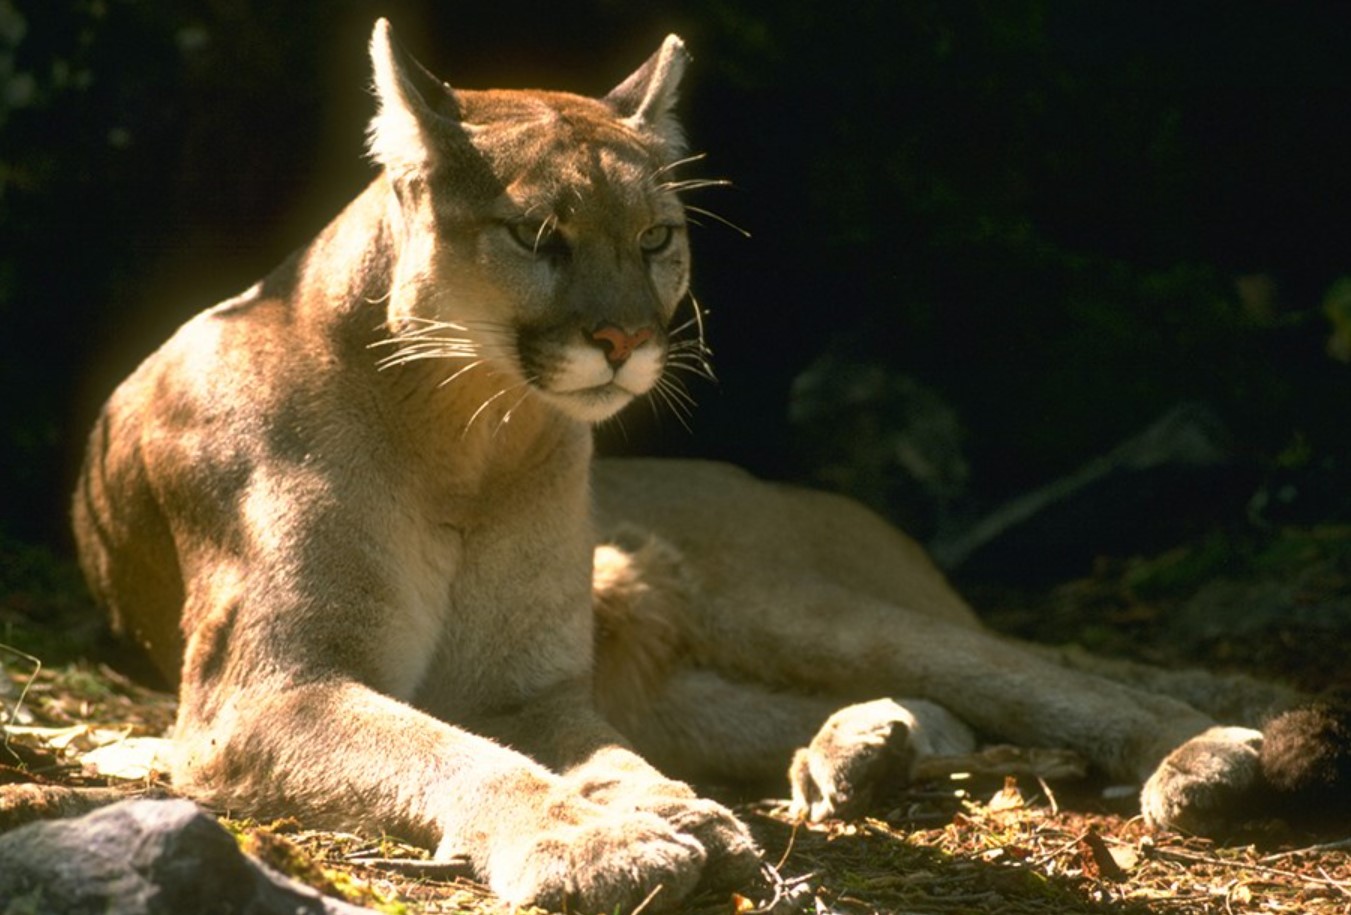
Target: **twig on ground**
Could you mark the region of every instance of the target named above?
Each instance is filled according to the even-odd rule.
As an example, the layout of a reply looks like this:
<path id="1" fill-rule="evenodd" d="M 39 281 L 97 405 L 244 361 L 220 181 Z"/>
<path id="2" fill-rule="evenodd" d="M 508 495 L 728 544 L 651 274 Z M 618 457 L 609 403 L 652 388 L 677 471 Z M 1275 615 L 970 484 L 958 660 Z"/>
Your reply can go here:
<path id="1" fill-rule="evenodd" d="M 1228 860 L 1214 856 L 1156 846 L 1150 850 L 1149 854 L 1157 858 L 1168 858 L 1183 864 L 1203 864 L 1233 869 L 1246 870 L 1266 875 L 1298 880 L 1329 886 L 1351 896 L 1351 882 L 1328 878 L 1325 873 L 1322 877 L 1315 877 L 1308 874 L 1277 868 L 1254 862 Z"/>
<path id="2" fill-rule="evenodd" d="M 1059 814 L 1059 806 L 1055 795 L 1047 782 L 1041 775 L 1037 775 L 1036 779 L 1049 804 L 1051 814 L 1054 816 Z"/>
<path id="3" fill-rule="evenodd" d="M 1307 854 L 1318 854 L 1332 851 L 1351 850 L 1351 836 L 1345 839 L 1288 850 L 1261 858 L 1258 863 L 1268 864 Z"/>
<path id="4" fill-rule="evenodd" d="M 664 888 L 664 884 L 658 884 L 642 901 L 637 907 L 633 909 L 631 915 L 640 915 L 652 902 Z"/>
<path id="5" fill-rule="evenodd" d="M 454 858 L 442 860 L 424 860 L 408 858 L 356 857 L 345 857 L 342 863 L 363 866 L 392 872 L 411 878 L 450 881 L 458 878 L 471 879 L 475 876 L 472 866 L 467 858 Z"/>

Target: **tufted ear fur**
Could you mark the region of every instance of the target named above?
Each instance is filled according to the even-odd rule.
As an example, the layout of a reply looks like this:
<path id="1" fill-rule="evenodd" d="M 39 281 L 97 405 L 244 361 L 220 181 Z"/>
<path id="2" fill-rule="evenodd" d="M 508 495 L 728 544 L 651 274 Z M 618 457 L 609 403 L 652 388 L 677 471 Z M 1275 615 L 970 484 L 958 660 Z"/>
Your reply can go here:
<path id="1" fill-rule="evenodd" d="M 399 44 L 388 21 L 381 17 L 376 21 L 370 43 L 370 51 L 378 109 L 368 128 L 368 148 L 371 156 L 393 174 L 405 174 L 422 169 L 434 159 L 439 140 L 457 122 L 442 111 L 453 113 L 456 109 L 453 93 L 448 86 L 432 75 Z"/>
<path id="2" fill-rule="evenodd" d="M 660 138 L 673 158 L 681 154 L 684 147 L 684 134 L 672 111 L 678 96 L 678 87 L 689 57 L 682 40 L 674 34 L 667 36 L 659 50 L 637 70 L 605 96 L 605 100 L 624 121 L 640 131 L 653 134 Z"/>

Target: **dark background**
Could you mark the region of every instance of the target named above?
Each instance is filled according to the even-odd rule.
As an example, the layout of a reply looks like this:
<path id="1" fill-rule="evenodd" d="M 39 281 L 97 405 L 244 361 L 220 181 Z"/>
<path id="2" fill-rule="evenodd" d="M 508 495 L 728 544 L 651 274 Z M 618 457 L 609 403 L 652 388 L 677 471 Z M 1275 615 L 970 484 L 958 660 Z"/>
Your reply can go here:
<path id="1" fill-rule="evenodd" d="M 750 240 L 713 222 L 695 234 L 695 290 L 707 308 L 720 385 L 692 384 L 700 405 L 689 425 L 639 409 L 602 435 L 606 449 L 724 457 L 774 477 L 811 478 L 812 434 L 788 423 L 791 382 L 821 353 L 886 365 L 938 393 L 960 416 L 971 473 L 962 497 L 978 511 L 1076 468 L 1183 400 L 1209 403 L 1233 433 L 1235 451 L 1256 474 L 1346 467 L 1349 367 L 1328 357 L 1322 299 L 1351 268 L 1351 55 L 1351 3 L 1219 2 L 842 2 L 695 0 L 657 4 L 596 0 L 546 4 L 335 0 L 0 0 L 0 537 L 67 549 L 66 500 L 94 411 L 118 380 L 190 313 L 245 288 L 320 228 L 372 175 L 362 156 L 364 126 L 371 113 L 365 45 L 375 15 L 389 15 L 408 47 L 436 73 L 463 87 L 538 86 L 602 94 L 677 30 L 695 54 L 680 107 L 704 174 L 733 179 L 733 189 L 700 192 L 696 201 L 751 231 Z"/>

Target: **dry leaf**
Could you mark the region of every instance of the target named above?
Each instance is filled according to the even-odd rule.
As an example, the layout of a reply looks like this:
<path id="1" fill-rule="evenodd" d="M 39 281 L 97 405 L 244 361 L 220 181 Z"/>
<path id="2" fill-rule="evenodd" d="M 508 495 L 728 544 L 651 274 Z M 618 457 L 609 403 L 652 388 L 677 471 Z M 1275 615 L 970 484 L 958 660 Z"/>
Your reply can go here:
<path id="1" fill-rule="evenodd" d="M 1078 842 L 1081 869 L 1086 877 L 1114 882 L 1122 882 L 1127 879 L 1127 875 L 1102 838 L 1095 832 L 1090 831 L 1082 836 Z"/>
<path id="2" fill-rule="evenodd" d="M 1006 776 L 1003 788 L 995 794 L 987 804 L 988 809 L 992 812 L 1001 812 L 1020 809 L 1025 806 L 1025 801 L 1018 787 L 1016 778 L 1012 776 Z"/>
<path id="3" fill-rule="evenodd" d="M 95 748 L 81 757 L 81 762 L 97 774 L 106 777 L 130 780 L 143 780 L 157 773 L 167 773 L 169 769 L 170 741 L 164 738 L 142 737 L 125 737 L 124 739 Z"/>

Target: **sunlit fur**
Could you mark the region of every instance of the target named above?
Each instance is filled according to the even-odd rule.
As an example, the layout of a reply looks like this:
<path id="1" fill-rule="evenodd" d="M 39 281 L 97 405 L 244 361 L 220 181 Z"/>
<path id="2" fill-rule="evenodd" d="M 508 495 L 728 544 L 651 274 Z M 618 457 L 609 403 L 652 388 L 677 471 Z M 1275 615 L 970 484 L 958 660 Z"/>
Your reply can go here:
<path id="1" fill-rule="evenodd" d="M 590 427 L 644 394 L 680 413 L 690 406 L 676 374 L 708 370 L 697 324 L 668 331 L 688 295 L 690 249 L 678 178 L 684 138 L 671 110 L 687 55 L 674 35 L 637 71 L 601 100 L 557 92 L 451 90 L 402 53 L 382 20 L 371 41 L 377 108 L 367 143 L 379 172 L 367 189 L 312 240 L 256 286 L 189 321 L 114 392 L 97 423 L 75 501 L 75 529 L 87 578 L 119 628 L 141 643 L 180 696 L 172 774 L 177 790 L 231 811 L 411 837 L 446 855 L 467 855 L 480 876 L 509 902 L 588 911 L 677 906 L 699 887 L 731 887 L 757 872 L 760 857 L 747 830 L 729 811 L 664 776 L 631 751 L 594 703 Z"/>

